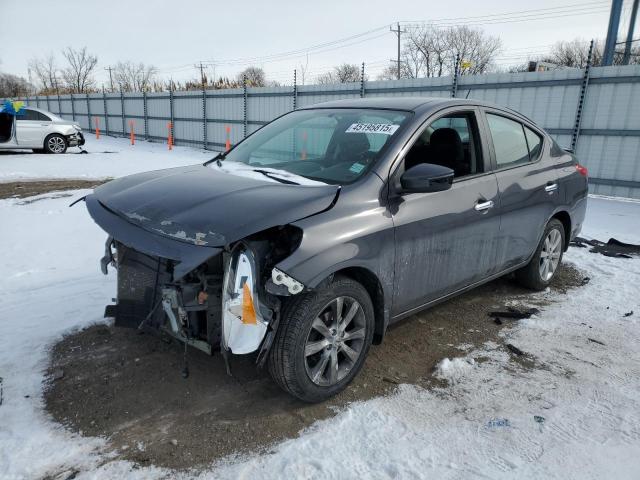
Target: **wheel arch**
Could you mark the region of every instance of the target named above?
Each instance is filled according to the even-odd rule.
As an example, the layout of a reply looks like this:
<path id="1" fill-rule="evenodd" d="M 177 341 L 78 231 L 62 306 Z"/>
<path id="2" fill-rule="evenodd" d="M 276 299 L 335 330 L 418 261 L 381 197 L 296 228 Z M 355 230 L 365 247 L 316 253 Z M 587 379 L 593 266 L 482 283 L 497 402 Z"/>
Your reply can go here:
<path id="1" fill-rule="evenodd" d="M 380 344 L 384 337 L 388 323 L 388 309 L 385 300 L 385 293 L 384 288 L 380 280 L 376 274 L 368 268 L 360 266 L 351 266 L 339 269 L 330 274 L 324 281 L 320 282 L 319 287 L 326 281 L 331 281 L 336 275 L 348 277 L 362 285 L 368 293 L 373 305 L 374 311 L 374 329 L 373 344 Z"/>
<path id="2" fill-rule="evenodd" d="M 560 221 L 563 225 L 565 234 L 565 241 L 563 247 L 564 251 L 567 251 L 571 237 L 572 225 L 570 214 L 565 210 L 560 210 L 553 215 L 550 219 L 556 219 Z"/>

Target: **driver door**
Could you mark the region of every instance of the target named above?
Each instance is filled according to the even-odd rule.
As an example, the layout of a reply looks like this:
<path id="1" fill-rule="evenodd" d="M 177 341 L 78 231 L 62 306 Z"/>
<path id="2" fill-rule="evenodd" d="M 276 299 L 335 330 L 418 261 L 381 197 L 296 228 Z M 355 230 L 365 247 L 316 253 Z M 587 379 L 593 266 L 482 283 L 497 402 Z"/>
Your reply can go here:
<path id="1" fill-rule="evenodd" d="M 390 194 L 390 204 L 395 230 L 395 276 L 392 315 L 397 316 L 409 313 L 427 304 L 490 276 L 495 270 L 499 227 L 497 179 L 490 169 L 489 153 L 480 133 L 477 109 L 449 109 L 416 134 L 415 141 L 392 177 L 391 188 L 396 192 Z M 430 193 L 402 193 L 399 179 L 404 170 L 418 163 L 436 163 L 453 169 L 455 173 L 453 185 L 449 190 Z"/>

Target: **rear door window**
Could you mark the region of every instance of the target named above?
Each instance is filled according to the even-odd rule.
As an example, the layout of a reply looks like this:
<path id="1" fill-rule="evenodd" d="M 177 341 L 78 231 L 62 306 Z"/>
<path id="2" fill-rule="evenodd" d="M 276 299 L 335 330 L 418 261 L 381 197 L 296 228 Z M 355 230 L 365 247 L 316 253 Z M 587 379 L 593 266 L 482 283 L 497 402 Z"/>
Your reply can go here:
<path id="1" fill-rule="evenodd" d="M 491 114 L 487 114 L 487 118 L 494 148 L 497 167 L 501 168 L 528 163 L 530 160 L 528 147 L 523 125 L 518 122 L 499 115 Z"/>

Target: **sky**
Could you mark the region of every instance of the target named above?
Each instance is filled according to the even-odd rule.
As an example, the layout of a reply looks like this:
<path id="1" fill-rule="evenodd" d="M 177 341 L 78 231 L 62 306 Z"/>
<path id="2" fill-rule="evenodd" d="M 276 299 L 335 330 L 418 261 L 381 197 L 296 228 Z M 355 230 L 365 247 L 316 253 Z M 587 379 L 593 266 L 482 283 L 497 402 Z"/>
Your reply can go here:
<path id="1" fill-rule="evenodd" d="M 63 64 L 60 51 L 68 46 L 81 47 L 98 56 L 98 67 L 95 76 L 98 86 L 109 81 L 106 67 L 125 60 L 155 65 L 161 78 L 183 80 L 197 76 L 196 64 L 205 61 L 209 75 L 232 77 L 248 65 L 263 67 L 269 80 L 292 83 L 293 69 L 306 69 L 305 83 L 311 83 L 314 77 L 340 63 L 365 63 L 369 78 L 375 78 L 396 55 L 397 39 L 388 26 L 399 22 L 404 25 L 435 21 L 440 25 L 469 24 L 501 39 L 504 46 L 496 63 L 501 66 L 523 63 L 529 55 L 545 54 L 555 42 L 562 40 L 605 38 L 610 6 L 610 1 L 540 0 L 534 2 L 519 0 L 459 0 L 452 2 L 413 0 L 369 0 L 365 1 L 325 0 L 310 2 L 286 0 L 227 2 L 199 0 L 102 0 L 0 0 L 0 18 L 4 19 L 0 33 L 0 70 L 29 78 L 28 63 L 31 58 L 55 53 Z M 625 0 L 620 36 L 624 39 L 632 1 Z"/>

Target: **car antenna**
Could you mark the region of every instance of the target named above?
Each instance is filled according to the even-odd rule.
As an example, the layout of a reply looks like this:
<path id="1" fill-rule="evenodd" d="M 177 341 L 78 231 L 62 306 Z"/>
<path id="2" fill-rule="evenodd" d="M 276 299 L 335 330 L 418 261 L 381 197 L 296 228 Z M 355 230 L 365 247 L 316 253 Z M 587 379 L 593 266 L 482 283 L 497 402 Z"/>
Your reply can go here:
<path id="1" fill-rule="evenodd" d="M 226 156 L 227 152 L 220 152 L 219 154 L 214 157 L 208 160 L 204 163 L 204 165 L 208 165 L 215 161 L 218 167 L 222 166 L 221 165 L 221 160 L 224 160 Z"/>

